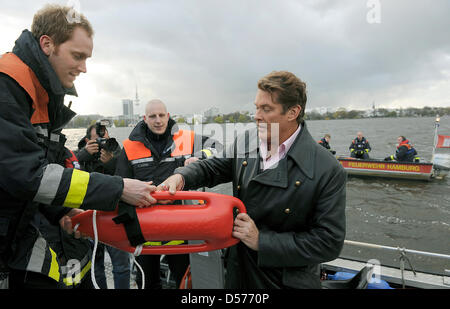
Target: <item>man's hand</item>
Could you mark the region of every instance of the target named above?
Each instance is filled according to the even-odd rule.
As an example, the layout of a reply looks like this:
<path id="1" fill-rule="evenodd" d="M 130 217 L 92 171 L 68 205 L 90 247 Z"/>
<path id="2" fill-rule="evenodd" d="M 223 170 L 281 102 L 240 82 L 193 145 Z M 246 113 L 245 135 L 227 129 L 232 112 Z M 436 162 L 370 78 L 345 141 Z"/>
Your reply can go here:
<path id="1" fill-rule="evenodd" d="M 59 220 L 59 223 L 62 229 L 66 231 L 68 234 L 72 234 L 73 232 L 72 223 L 71 218 L 83 212 L 84 212 L 84 210 L 78 209 L 72 209 L 64 216 Z M 74 237 L 78 239 L 79 238 L 82 236 L 80 232 L 78 231 L 77 230 L 74 234 Z"/>
<path id="2" fill-rule="evenodd" d="M 156 191 L 156 186 L 152 185 L 152 181 L 148 182 L 144 182 L 136 179 L 125 178 L 123 179 L 124 185 L 123 194 L 122 192 L 121 200 L 131 205 L 141 208 L 150 206 L 156 203 L 156 199 L 154 199 L 151 195 L 152 192 Z"/>
<path id="3" fill-rule="evenodd" d="M 99 146 L 96 140 L 89 140 L 86 145 L 85 148 L 88 153 L 92 155 L 99 152 Z"/>
<path id="4" fill-rule="evenodd" d="M 157 191 L 169 191 L 169 193 L 173 195 L 177 192 L 175 191 L 180 191 L 183 189 L 184 185 L 184 180 L 181 174 L 174 174 L 161 183 L 157 188 Z M 171 202 L 171 200 L 157 200 L 158 204 L 167 204 Z"/>
<path id="5" fill-rule="evenodd" d="M 184 166 L 186 166 L 190 164 L 199 160 L 199 158 L 195 157 L 190 157 L 192 158 L 188 158 L 186 161 L 185 159 Z"/>
<path id="6" fill-rule="evenodd" d="M 174 193 L 175 195 L 176 191 L 180 191 L 183 189 L 184 185 L 184 180 L 181 174 L 174 174 L 161 183 L 157 188 L 157 191 L 169 191 L 169 193 L 173 195 Z"/>
<path id="7" fill-rule="evenodd" d="M 234 221 L 234 225 L 232 235 L 234 237 L 241 240 L 246 246 L 253 250 L 258 251 L 259 247 L 259 231 L 254 222 L 246 213 L 239 213 Z"/>
<path id="8" fill-rule="evenodd" d="M 100 161 L 105 164 L 106 163 L 110 161 L 113 157 L 113 153 L 105 150 L 106 149 L 101 149 L 100 154 L 101 154 L 100 157 Z"/>

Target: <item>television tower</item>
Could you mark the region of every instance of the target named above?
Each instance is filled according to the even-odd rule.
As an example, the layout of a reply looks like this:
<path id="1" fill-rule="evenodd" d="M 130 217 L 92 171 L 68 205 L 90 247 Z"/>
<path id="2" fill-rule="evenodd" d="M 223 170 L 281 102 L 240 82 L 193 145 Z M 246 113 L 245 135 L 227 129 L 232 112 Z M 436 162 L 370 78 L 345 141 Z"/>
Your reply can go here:
<path id="1" fill-rule="evenodd" d="M 136 83 L 136 88 L 135 101 L 135 105 L 138 106 L 139 106 L 140 102 L 138 95 L 138 88 Z"/>

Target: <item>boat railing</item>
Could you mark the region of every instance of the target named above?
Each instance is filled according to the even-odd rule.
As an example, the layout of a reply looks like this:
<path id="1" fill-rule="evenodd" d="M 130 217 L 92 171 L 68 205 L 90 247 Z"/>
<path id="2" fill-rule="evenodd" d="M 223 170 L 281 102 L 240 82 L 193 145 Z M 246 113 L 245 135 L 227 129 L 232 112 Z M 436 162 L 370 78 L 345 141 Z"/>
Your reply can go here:
<path id="1" fill-rule="evenodd" d="M 387 252 L 395 253 L 399 254 L 399 259 L 395 258 L 391 261 L 399 261 L 397 265 L 382 265 L 392 269 L 397 269 L 399 272 L 398 283 L 401 283 L 404 288 L 406 281 L 413 281 L 424 287 L 431 286 L 447 287 L 450 286 L 450 269 L 447 269 L 450 261 L 450 255 L 446 254 L 423 251 L 408 249 L 401 247 L 394 247 L 369 243 L 355 241 L 349 240 L 345 240 L 344 243 L 347 246 L 353 246 L 359 249 L 363 248 L 380 250 L 387 253 L 382 257 L 386 260 L 389 255 Z M 442 261 L 433 267 L 430 265 L 426 268 L 435 268 L 435 270 L 427 269 L 420 270 L 417 272 L 409 256 L 415 256 L 423 258 L 426 257 Z M 381 275 L 381 271 L 382 263 L 377 259 L 372 258 L 366 263 L 372 265 L 378 265 L 378 275 Z M 341 253 L 340 259 L 364 262 L 358 258 L 351 257 Z M 435 267 L 439 268 L 439 265 L 445 267 L 439 271 Z M 393 277 L 397 276 L 389 270 Z M 406 275 L 409 279 L 404 279 Z M 409 266 L 406 267 L 406 262 Z M 407 270 L 409 267 L 410 271 Z"/>
<path id="2" fill-rule="evenodd" d="M 394 251 L 408 253 L 432 257 L 441 258 L 450 260 L 450 255 L 445 254 L 435 253 L 423 251 L 407 249 L 406 248 L 394 247 L 387 246 L 368 243 L 362 242 L 353 241 L 349 240 L 346 240 L 343 242 L 347 245 L 351 245 L 369 248 L 376 249 L 378 249 L 390 251 Z"/>

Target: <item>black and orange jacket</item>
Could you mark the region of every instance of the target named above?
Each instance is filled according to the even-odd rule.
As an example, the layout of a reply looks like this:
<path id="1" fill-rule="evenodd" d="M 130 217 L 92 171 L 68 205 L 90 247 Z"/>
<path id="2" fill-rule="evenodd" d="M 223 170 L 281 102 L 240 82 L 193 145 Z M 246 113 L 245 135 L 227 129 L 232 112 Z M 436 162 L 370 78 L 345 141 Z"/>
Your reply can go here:
<path id="1" fill-rule="evenodd" d="M 361 137 L 363 138 L 360 140 L 357 138 L 353 139 L 351 145 L 350 143 L 349 149 L 351 152 L 359 150 L 368 151 L 366 152 L 371 151 L 371 147 L 368 141 L 365 137 Z"/>
<path id="2" fill-rule="evenodd" d="M 192 131 L 188 130 L 179 130 L 174 120 L 170 118 L 165 134 L 157 136 L 150 131 L 144 121 L 138 123 L 129 136 L 129 138 L 123 141 L 123 149 L 117 160 L 116 170 L 116 174 L 126 178 L 132 178 L 144 181 L 153 181 L 153 185 L 159 185 L 167 178 L 172 175 L 175 169 L 184 165 L 185 160 L 194 156 L 201 158 L 213 157 L 216 151 L 217 142 L 196 134 Z M 184 244 L 183 240 L 162 241 L 156 240 L 149 240 L 143 245 L 171 245 Z M 174 204 L 179 204 L 179 201 L 175 201 Z"/>
<path id="3" fill-rule="evenodd" d="M 412 146 L 409 141 L 407 139 L 403 141 L 397 146 L 396 154 L 392 156 L 395 158 L 394 159 L 398 161 L 409 162 L 413 162 L 417 154 L 417 151 Z"/>
<path id="4" fill-rule="evenodd" d="M 41 204 L 54 207 L 44 207 L 54 218 L 66 214 L 69 209 L 62 207 L 89 209 L 114 210 L 123 191 L 123 182 L 121 178 L 97 174 L 90 174 L 76 169 L 64 167 L 66 137 L 61 132 L 63 128 L 71 119 L 76 114 L 64 105 L 64 95 L 69 94 L 77 95 L 74 89 L 68 90 L 63 87 L 45 55 L 41 50 L 37 41 L 27 29 L 17 40 L 12 53 L 1 55 L 0 63 L 0 201 L 0 260 L 11 268 L 43 273 L 58 281 L 63 277 L 59 266 L 56 262 L 56 255 L 33 222 Z"/>
<path id="5" fill-rule="evenodd" d="M 317 142 L 322 146 L 327 149 L 331 149 L 331 148 L 328 142 L 327 142 L 325 138 L 323 138 L 319 141 Z"/>
<path id="6" fill-rule="evenodd" d="M 192 131 L 188 130 L 178 130 L 177 126 L 173 120 L 169 119 L 167 131 L 174 134 L 166 134 L 163 141 L 159 141 L 163 147 L 163 151 L 159 151 L 155 144 L 149 136 L 151 134 L 145 122 L 141 121 L 133 130 L 127 140 L 123 141 L 123 150 L 117 161 L 116 174 L 123 177 L 138 179 L 144 181 L 153 181 L 154 185 L 158 185 L 172 174 L 175 169 L 184 165 L 185 160 L 194 156 L 201 158 L 207 158 L 213 156 L 216 151 L 217 142 L 196 134 Z"/>

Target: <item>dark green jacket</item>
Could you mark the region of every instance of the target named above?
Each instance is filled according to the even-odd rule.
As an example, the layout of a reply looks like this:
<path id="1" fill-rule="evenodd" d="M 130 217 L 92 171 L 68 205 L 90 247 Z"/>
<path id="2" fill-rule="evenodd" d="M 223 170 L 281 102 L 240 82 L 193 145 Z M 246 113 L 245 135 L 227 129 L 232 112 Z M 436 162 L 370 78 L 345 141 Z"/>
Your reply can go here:
<path id="1" fill-rule="evenodd" d="M 255 222 L 259 231 L 259 251 L 255 252 L 241 243 L 230 248 L 227 253 L 226 263 L 226 288 L 320 288 L 319 264 L 337 258 L 342 248 L 345 237 L 346 225 L 345 221 L 346 175 L 345 171 L 334 157 L 325 149 L 315 142 L 308 131 L 304 122 L 301 131 L 286 156 L 275 168 L 261 171 L 259 151 L 257 143 L 258 139 L 255 129 L 238 136 L 225 158 L 214 158 L 193 163 L 186 167 L 177 169 L 174 173 L 180 173 L 185 178 L 185 189 L 192 189 L 204 186 L 212 187 L 218 184 L 233 181 L 233 195 L 243 200 L 249 215 Z"/>

